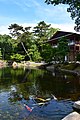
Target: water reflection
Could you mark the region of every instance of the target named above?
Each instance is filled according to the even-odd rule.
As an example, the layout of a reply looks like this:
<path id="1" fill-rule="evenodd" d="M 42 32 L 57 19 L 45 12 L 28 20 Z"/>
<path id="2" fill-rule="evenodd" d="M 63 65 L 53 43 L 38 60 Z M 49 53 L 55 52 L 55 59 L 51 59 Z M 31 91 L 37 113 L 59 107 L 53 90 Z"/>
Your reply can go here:
<path id="1" fill-rule="evenodd" d="M 58 72 L 54 73 L 49 72 L 45 70 L 41 70 L 35 69 L 36 70 L 31 69 L 15 68 L 17 69 L 9 68 L 3 68 L 1 69 L 0 70 L 0 119 L 3 120 L 11 119 L 14 120 L 22 119 L 23 120 L 30 119 L 30 120 L 34 118 L 36 120 L 50 120 L 54 118 L 56 120 L 56 119 L 59 120 L 64 116 L 70 112 L 73 111 L 72 106 L 73 102 L 71 101 L 76 100 L 78 100 L 80 96 L 80 80 L 77 76 L 69 74 L 61 73 Z M 35 97 L 40 97 L 45 99 L 50 98 L 52 99 L 47 104 L 40 106 L 38 106 L 38 104 L 34 107 L 33 104 L 36 104 Z M 31 114 L 30 111 L 27 111 L 24 106 L 24 103 L 28 105 L 35 108 Z M 51 98 L 52 97 L 51 94 L 55 95 L 58 99 L 59 100 L 58 102 Z M 69 99 L 69 101 L 64 101 L 64 99 Z M 62 111 L 62 107 L 64 108 Z"/>
<path id="2" fill-rule="evenodd" d="M 36 70 L 25 69 L 25 70 L 22 68 L 18 69 L 17 67 L 17 69 L 7 68 L 2 68 L 4 69 L 0 69 L 0 91 L 10 91 L 8 92 L 14 91 L 18 92 L 18 93 L 23 95 L 24 96 L 35 95 L 40 96 L 44 96 L 44 97 L 48 96 L 52 94 L 56 95 L 59 99 L 61 98 L 65 98 L 78 99 L 78 98 L 80 94 L 80 80 L 77 76 L 69 74 L 63 74 L 58 72 L 54 73 L 49 72 L 42 70 L 38 70 L 34 69 Z"/>

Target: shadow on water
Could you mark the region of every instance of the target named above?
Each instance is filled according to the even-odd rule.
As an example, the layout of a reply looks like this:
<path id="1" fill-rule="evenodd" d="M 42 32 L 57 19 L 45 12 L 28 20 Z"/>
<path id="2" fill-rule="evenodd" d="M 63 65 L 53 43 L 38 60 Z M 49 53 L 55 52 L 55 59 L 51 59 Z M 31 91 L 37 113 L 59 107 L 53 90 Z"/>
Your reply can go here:
<path id="1" fill-rule="evenodd" d="M 61 73 L 58 72 L 52 73 L 45 70 L 34 69 L 30 69 L 16 68 L 17 69 L 9 68 L 4 68 L 0 69 L 0 119 L 3 120 L 26 120 L 60 120 L 69 113 L 73 111 L 72 104 L 73 106 L 73 101 L 78 100 L 80 96 L 80 79 L 76 75 Z M 51 100 L 45 102 L 45 103 L 42 101 L 39 102 L 42 102 L 42 105 L 39 105 L 35 98 L 37 97 L 39 98 L 43 98 L 45 101 L 47 98 Z M 54 100 L 52 96 L 53 95 L 55 95 L 56 96 L 58 100 Z M 26 108 L 24 105 L 24 104 L 28 105 L 27 110 Z M 30 110 L 31 108 L 31 112 Z"/>

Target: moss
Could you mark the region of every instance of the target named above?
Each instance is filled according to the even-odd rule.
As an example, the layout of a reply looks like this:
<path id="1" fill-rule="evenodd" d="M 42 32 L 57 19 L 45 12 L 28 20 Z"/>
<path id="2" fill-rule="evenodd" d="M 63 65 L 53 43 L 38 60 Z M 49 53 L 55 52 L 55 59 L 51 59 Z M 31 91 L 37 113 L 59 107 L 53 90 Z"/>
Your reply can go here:
<path id="1" fill-rule="evenodd" d="M 73 70 L 78 69 L 76 68 L 80 66 L 80 65 L 76 63 L 71 63 L 67 64 L 65 65 L 64 63 L 61 68 L 62 69 Z"/>
<path id="2" fill-rule="evenodd" d="M 80 65 L 74 70 L 79 71 L 80 71 Z"/>

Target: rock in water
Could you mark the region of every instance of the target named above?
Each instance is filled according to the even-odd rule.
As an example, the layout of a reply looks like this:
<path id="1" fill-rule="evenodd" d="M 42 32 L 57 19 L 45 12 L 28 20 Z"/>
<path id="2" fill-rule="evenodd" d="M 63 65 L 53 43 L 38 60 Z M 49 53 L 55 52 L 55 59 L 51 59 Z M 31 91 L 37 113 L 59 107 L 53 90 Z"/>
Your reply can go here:
<path id="1" fill-rule="evenodd" d="M 76 101 L 75 103 L 74 101 L 73 108 L 80 110 L 80 101 Z"/>
<path id="2" fill-rule="evenodd" d="M 80 120 L 80 114 L 76 112 L 73 112 L 71 113 L 62 119 L 63 120 Z"/>

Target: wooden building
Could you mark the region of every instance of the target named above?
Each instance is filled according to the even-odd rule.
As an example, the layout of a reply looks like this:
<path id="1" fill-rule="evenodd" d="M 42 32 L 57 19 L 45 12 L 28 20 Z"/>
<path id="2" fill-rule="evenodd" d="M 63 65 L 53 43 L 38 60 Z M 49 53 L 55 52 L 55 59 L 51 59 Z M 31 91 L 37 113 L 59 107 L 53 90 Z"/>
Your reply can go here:
<path id="1" fill-rule="evenodd" d="M 76 59 L 77 52 L 78 53 L 80 53 L 80 34 L 69 32 L 61 31 L 57 31 L 48 41 L 52 46 L 53 47 L 57 47 L 58 40 L 62 38 L 63 37 L 65 37 L 68 41 L 68 43 L 70 51 L 66 59 L 68 60 L 66 61 L 75 61 Z"/>

